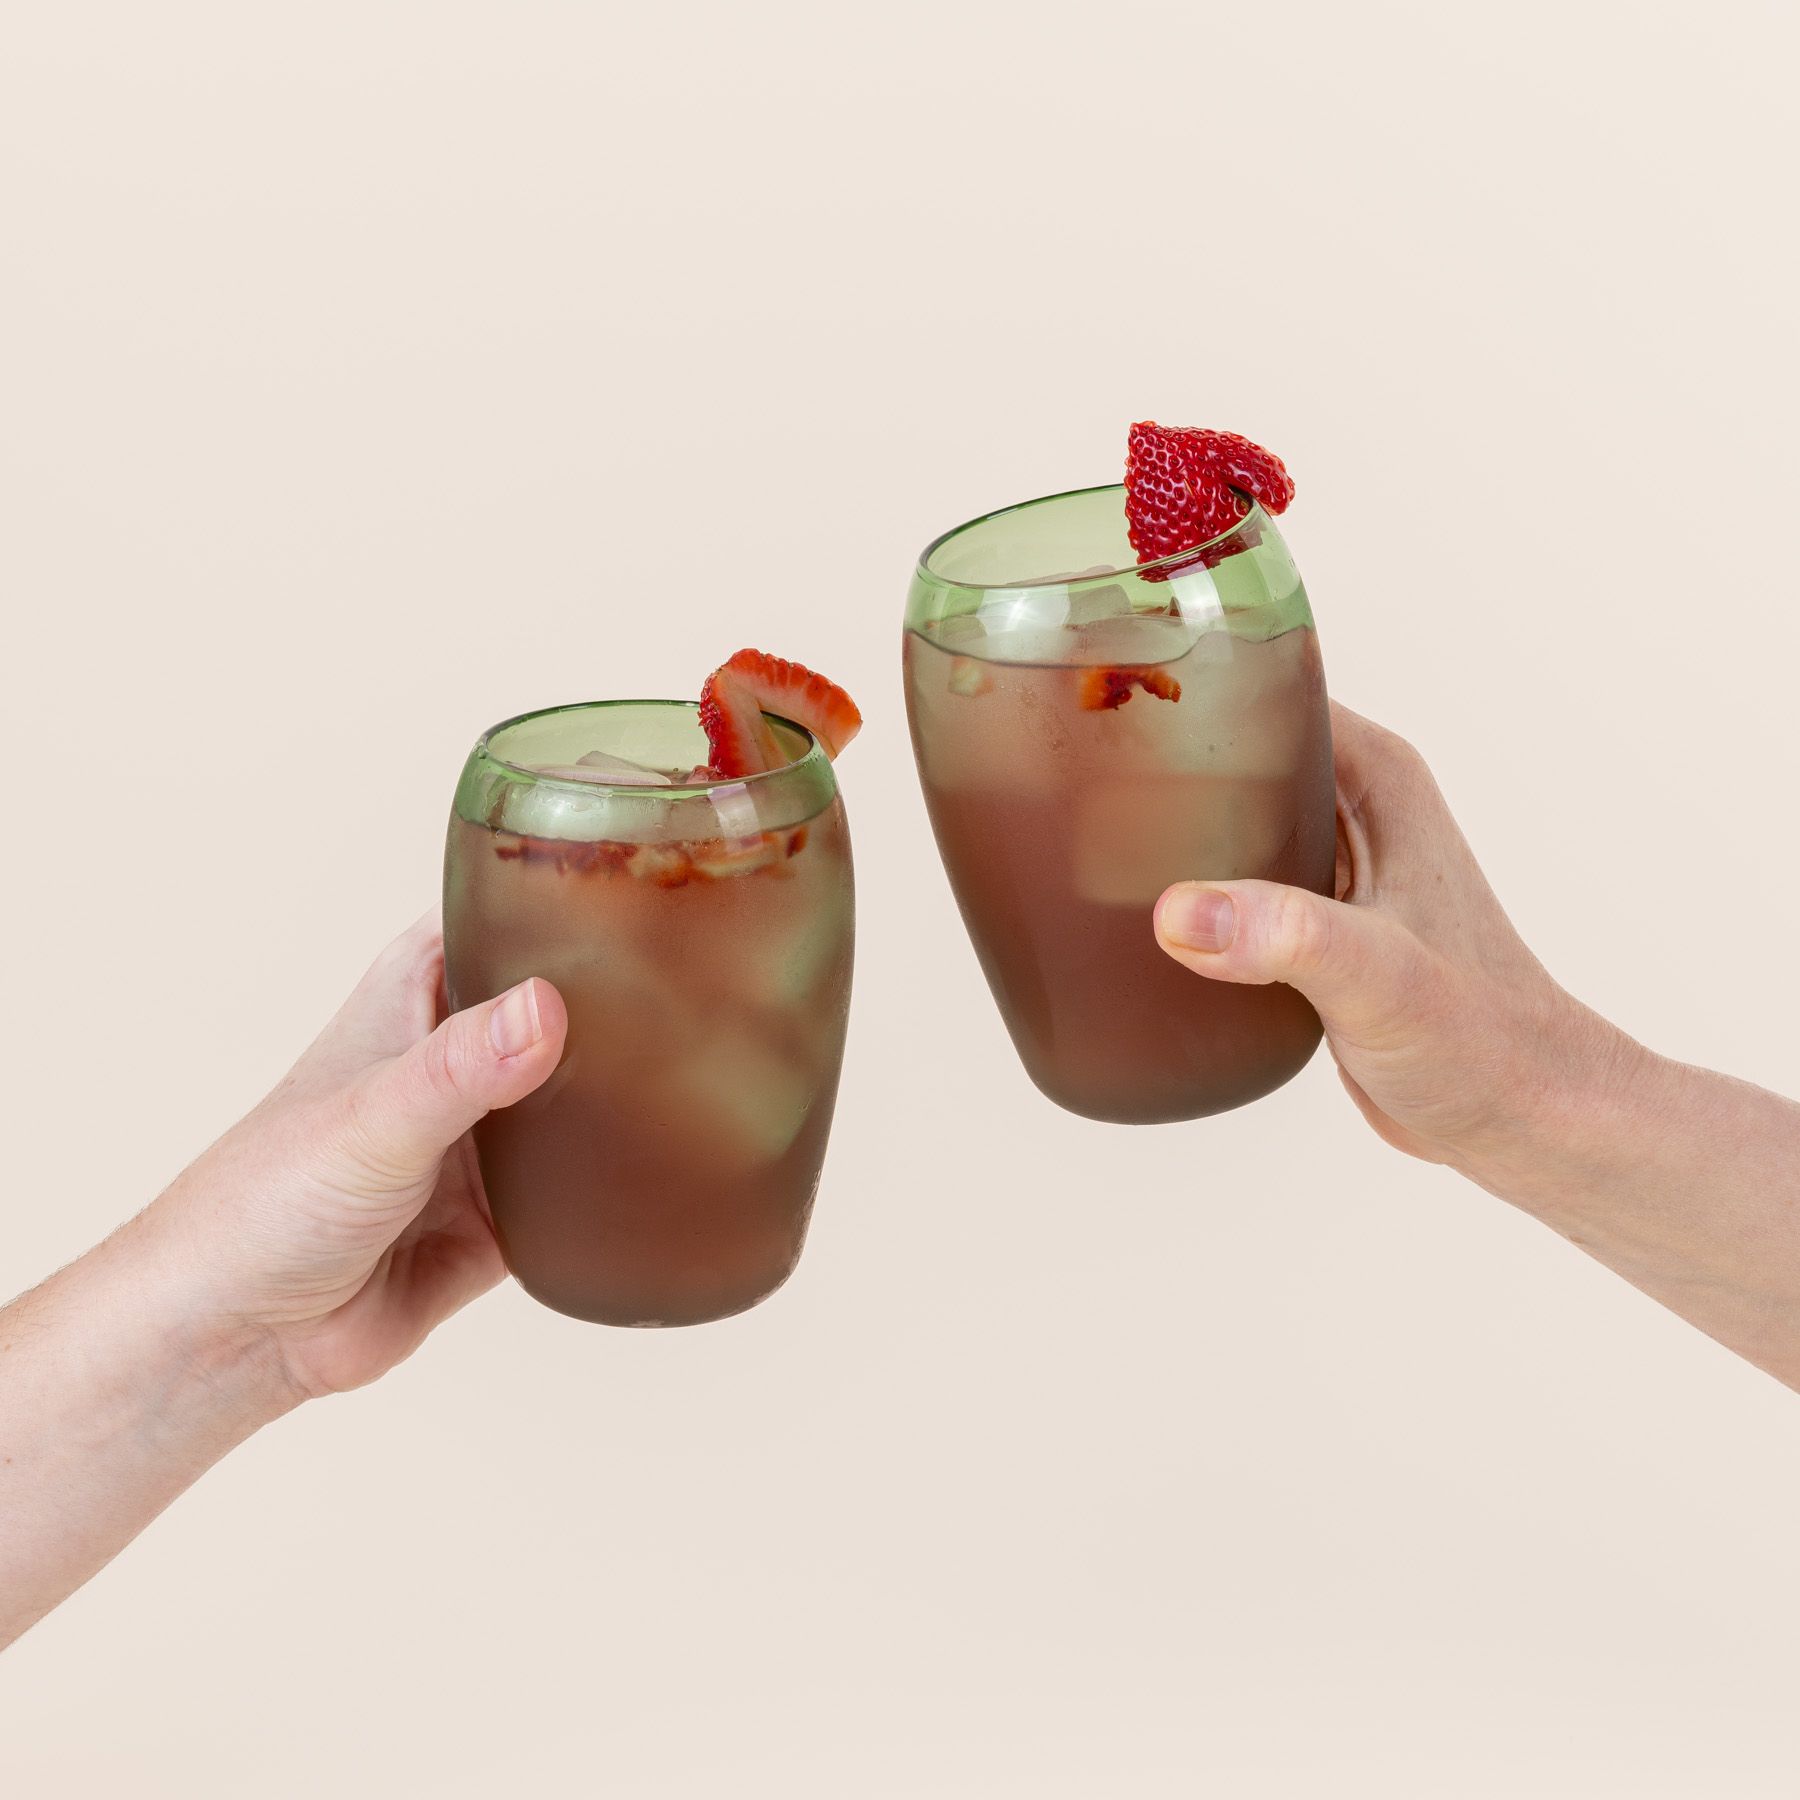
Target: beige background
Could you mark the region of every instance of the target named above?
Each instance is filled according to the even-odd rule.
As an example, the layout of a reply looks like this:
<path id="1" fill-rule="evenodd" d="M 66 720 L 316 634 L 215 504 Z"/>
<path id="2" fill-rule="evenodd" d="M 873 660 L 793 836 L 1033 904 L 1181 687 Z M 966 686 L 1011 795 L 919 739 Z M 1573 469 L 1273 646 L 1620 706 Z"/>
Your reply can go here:
<path id="1" fill-rule="evenodd" d="M 1230 425 L 1280 449 L 1301 486 L 1288 533 L 1315 597 L 1333 689 L 1423 745 L 1526 934 L 1564 980 L 1659 1047 L 1796 1091 L 1795 530 L 1792 8 L 1777 0 L 1199 5 L 298 6 L 8 6 L 0 59 L 0 528 L 8 785 L 3 1289 L 24 1287 L 107 1231 L 270 1083 L 383 940 L 429 903 L 454 771 L 479 726 L 539 702 L 693 690 L 713 659 L 751 640 L 832 671 L 871 717 L 843 772 L 858 840 L 864 944 L 840 1122 L 802 1275 L 766 1309 L 693 1334 L 626 1335 L 564 1322 L 507 1289 L 464 1315 L 390 1381 L 285 1422 L 231 1460 L 0 1666 L 0 1787 L 10 1796 L 614 1793 L 655 1796 L 1791 1796 L 1800 1786 L 1800 1405 L 1518 1215 L 1368 1135 L 1322 1060 L 1266 1105 L 1205 1125 L 1125 1132 L 1056 1113 L 1018 1072 L 954 915 L 911 778 L 895 657 L 906 573 L 929 534 L 991 505 L 1115 474 L 1133 416 Z"/>

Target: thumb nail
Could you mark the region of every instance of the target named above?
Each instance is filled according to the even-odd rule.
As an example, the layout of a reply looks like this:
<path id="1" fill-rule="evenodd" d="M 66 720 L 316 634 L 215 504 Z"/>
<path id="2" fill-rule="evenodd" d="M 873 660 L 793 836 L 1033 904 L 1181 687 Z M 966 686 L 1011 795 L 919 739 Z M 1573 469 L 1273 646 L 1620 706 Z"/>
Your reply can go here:
<path id="1" fill-rule="evenodd" d="M 502 1059 L 517 1057 L 531 1048 L 543 1037 L 533 981 L 527 980 L 506 993 L 491 1012 L 489 1024 L 490 1042 Z"/>
<path id="2" fill-rule="evenodd" d="M 1218 952 L 1229 948 L 1235 936 L 1236 920 L 1233 899 L 1224 893 L 1204 887 L 1180 890 L 1164 909 L 1163 932 L 1176 946 L 1202 952 Z"/>

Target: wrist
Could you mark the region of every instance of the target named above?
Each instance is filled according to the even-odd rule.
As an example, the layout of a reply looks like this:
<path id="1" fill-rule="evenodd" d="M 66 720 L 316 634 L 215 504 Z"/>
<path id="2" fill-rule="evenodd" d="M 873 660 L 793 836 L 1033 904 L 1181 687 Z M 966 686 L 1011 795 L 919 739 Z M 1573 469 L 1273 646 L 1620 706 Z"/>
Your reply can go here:
<path id="1" fill-rule="evenodd" d="M 244 1317 L 218 1289 L 216 1262 L 191 1237 L 166 1196 L 126 1225 L 93 1254 L 111 1263 L 120 1302 L 135 1318 L 137 1331 L 161 1345 L 169 1398 L 190 1418 L 225 1436 L 241 1439 L 295 1407 L 300 1400 L 275 1332 Z"/>
<path id="2" fill-rule="evenodd" d="M 263 1346 L 212 1322 L 190 1264 L 175 1254 L 165 1220 L 142 1214 L 102 1244 L 8 1306 L 0 1320 L 0 1496 L 0 1647 L 84 1582 L 211 1465 L 287 1407 L 282 1382 Z"/>
<path id="3" fill-rule="evenodd" d="M 1458 1158 L 1459 1170 L 1484 1188 L 1569 1235 L 1578 1235 L 1592 1223 L 1605 1195 L 1635 1154 L 1643 1136 L 1643 1113 L 1659 1084 L 1662 1060 L 1617 1027 L 1557 988 L 1543 1014 L 1530 1022 L 1510 1078 L 1508 1102 L 1503 1119 L 1466 1158 Z"/>

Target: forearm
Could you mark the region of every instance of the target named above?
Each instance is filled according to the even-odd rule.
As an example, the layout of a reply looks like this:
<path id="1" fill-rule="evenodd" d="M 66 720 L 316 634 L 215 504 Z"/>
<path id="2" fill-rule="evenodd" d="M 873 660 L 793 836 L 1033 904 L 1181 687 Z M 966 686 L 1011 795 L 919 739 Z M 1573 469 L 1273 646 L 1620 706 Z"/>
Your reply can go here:
<path id="1" fill-rule="evenodd" d="M 1670 1309 L 1791 1386 L 1800 1389 L 1800 1105 L 1746 1082 L 1662 1058 L 1615 1032 L 1586 1079 L 1544 1099 L 1527 1148 L 1476 1175 L 1485 1185 L 1524 1208 Z"/>
<path id="2" fill-rule="evenodd" d="M 179 1257 L 163 1239 L 154 1209 L 39 1287 L 0 1311 L 0 1646 L 4 1646 L 99 1570 L 206 1469 L 289 1404 L 270 1351 L 253 1341 L 212 1333 L 196 1315 Z"/>

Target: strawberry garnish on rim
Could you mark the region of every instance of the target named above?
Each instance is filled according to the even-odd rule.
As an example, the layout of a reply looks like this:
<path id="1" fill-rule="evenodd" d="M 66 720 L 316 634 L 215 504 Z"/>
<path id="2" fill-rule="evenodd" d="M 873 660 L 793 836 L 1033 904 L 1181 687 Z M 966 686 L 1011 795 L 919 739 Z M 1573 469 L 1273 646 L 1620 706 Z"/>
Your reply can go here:
<path id="1" fill-rule="evenodd" d="M 709 675 L 700 695 L 700 722 L 711 747 L 709 767 L 719 777 L 745 776 L 778 767 L 783 759 L 774 734 L 751 688 L 726 666 Z"/>
<path id="2" fill-rule="evenodd" d="M 711 746 L 711 767 L 722 777 L 747 776 L 782 767 L 788 760 L 765 714 L 771 714 L 806 728 L 834 760 L 861 729 L 861 714 L 845 690 L 802 665 L 751 648 L 737 652 L 709 676 L 701 692 L 700 721 Z"/>
<path id="3" fill-rule="evenodd" d="M 1239 434 L 1202 428 L 1171 428 L 1144 421 L 1130 427 L 1125 483 L 1128 532 L 1141 563 L 1154 562 L 1200 546 L 1239 525 L 1253 497 L 1271 514 L 1283 512 L 1294 496 L 1294 485 L 1280 459 Z"/>

